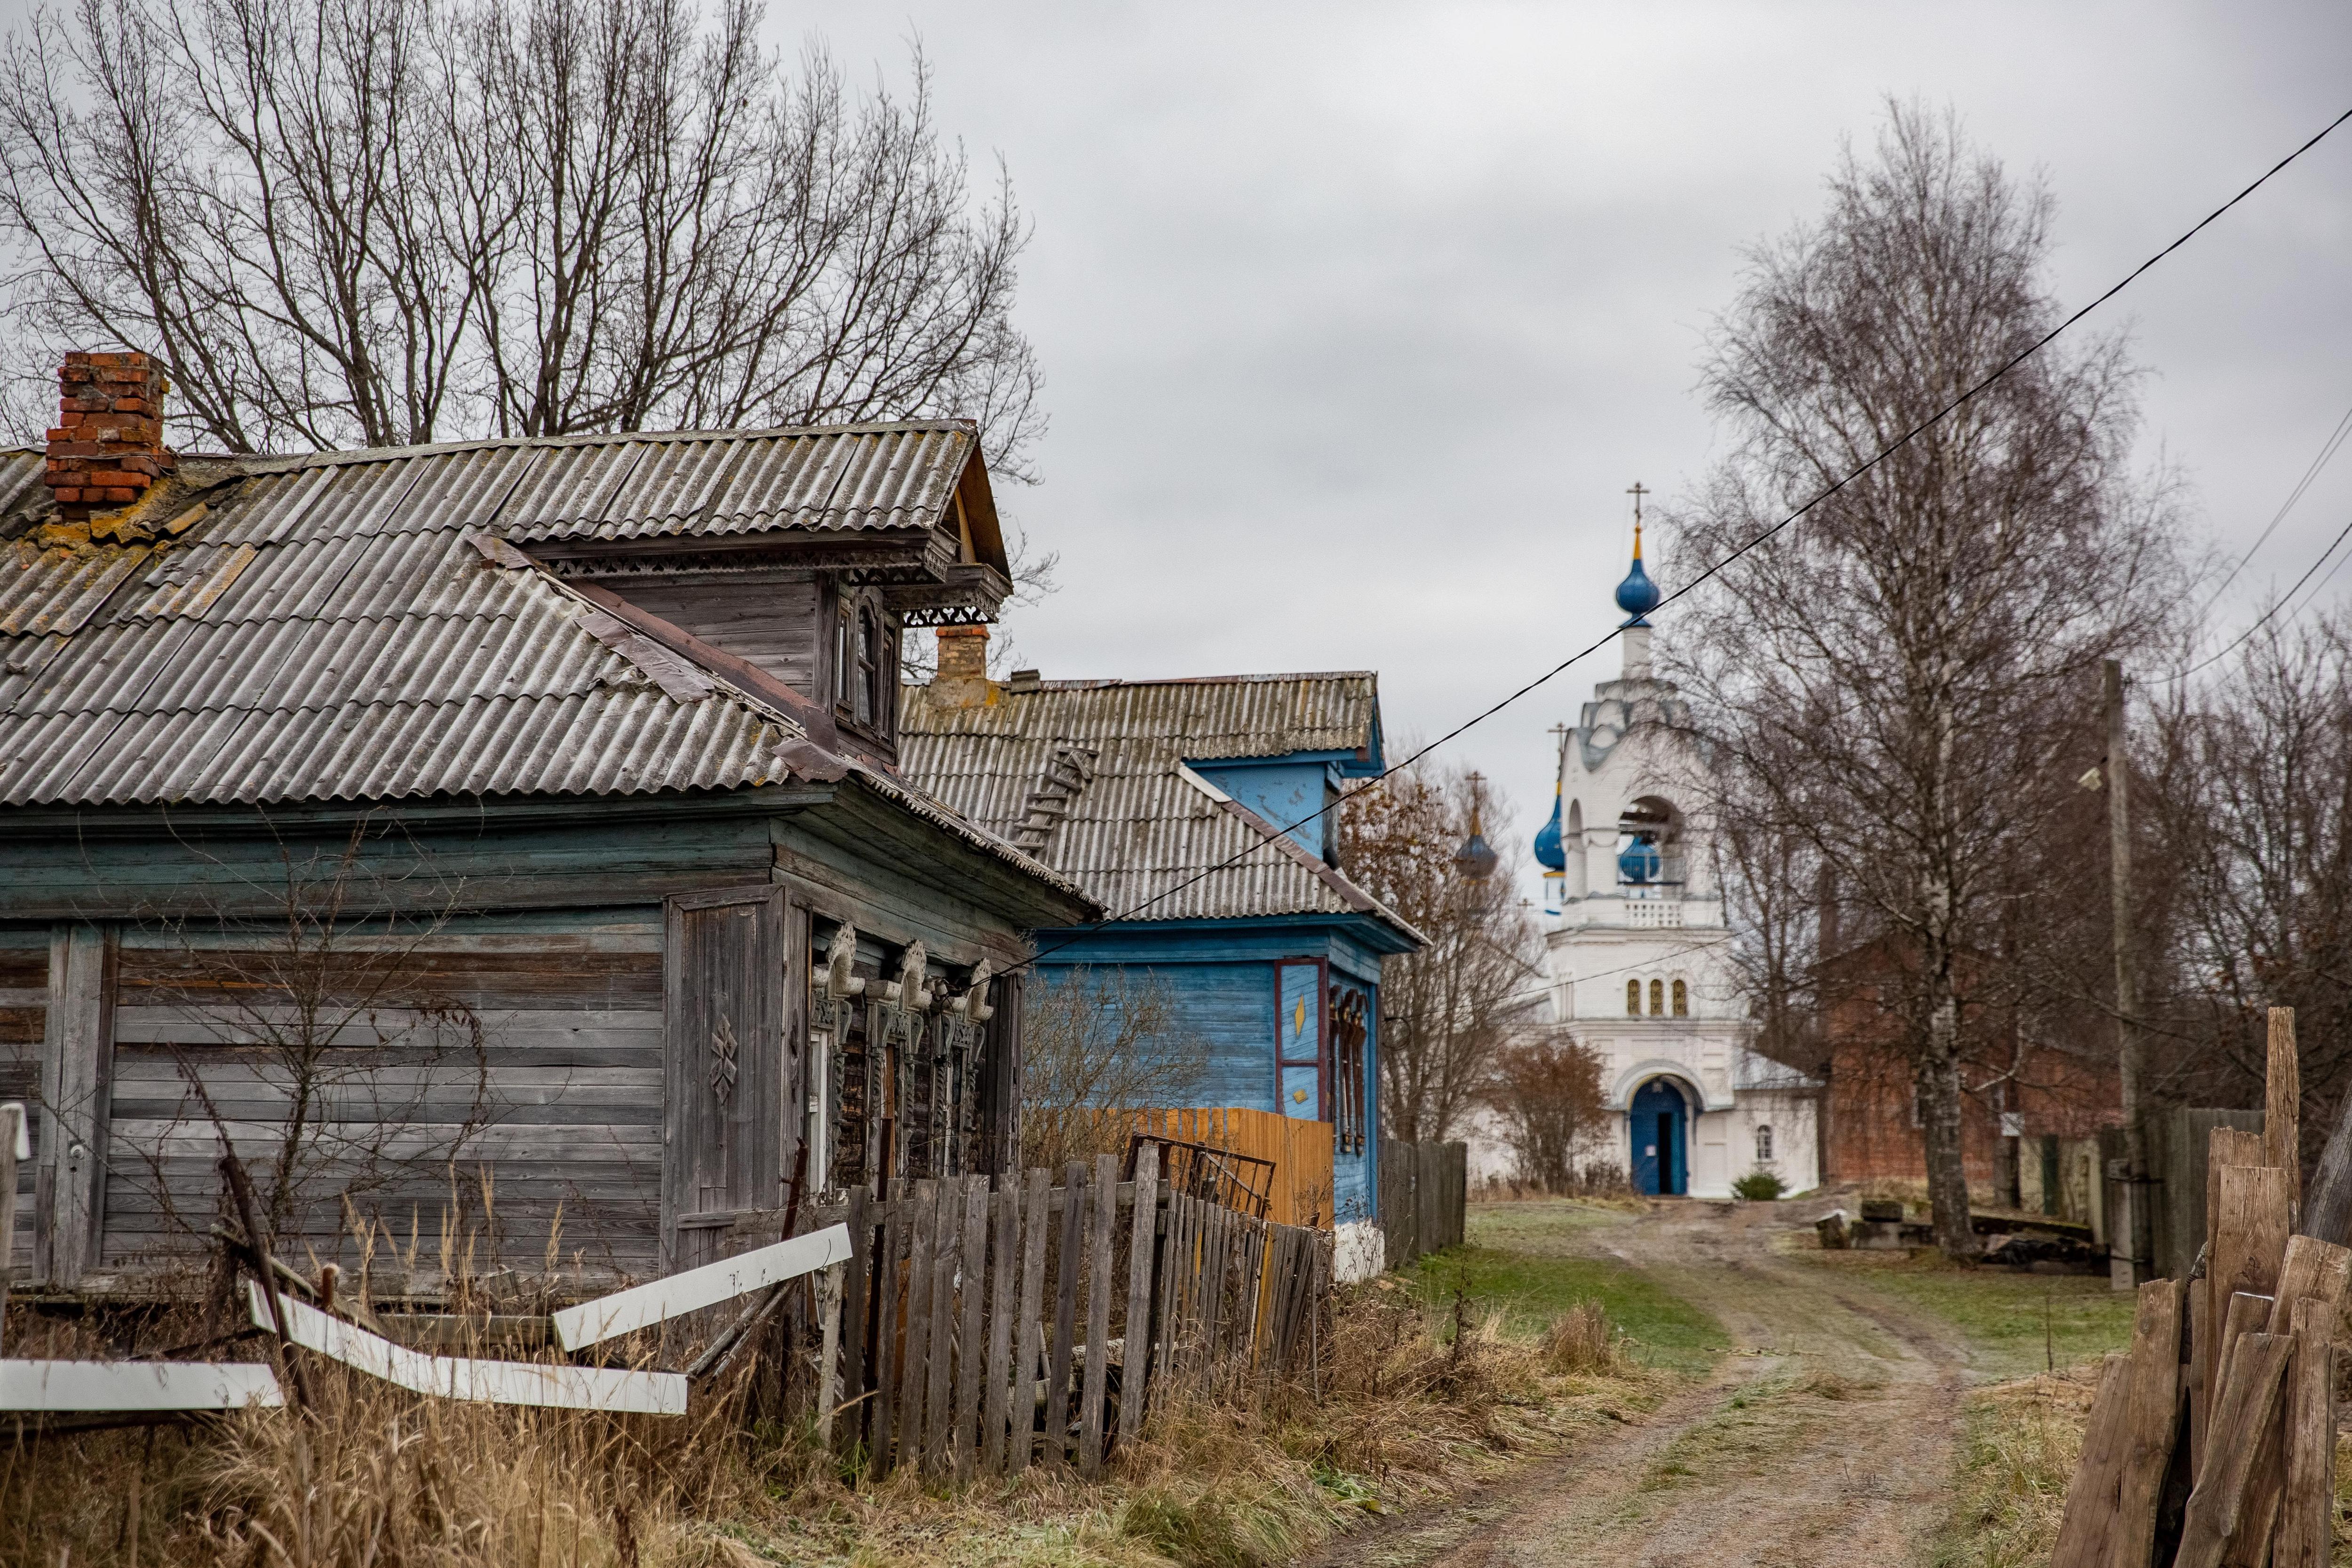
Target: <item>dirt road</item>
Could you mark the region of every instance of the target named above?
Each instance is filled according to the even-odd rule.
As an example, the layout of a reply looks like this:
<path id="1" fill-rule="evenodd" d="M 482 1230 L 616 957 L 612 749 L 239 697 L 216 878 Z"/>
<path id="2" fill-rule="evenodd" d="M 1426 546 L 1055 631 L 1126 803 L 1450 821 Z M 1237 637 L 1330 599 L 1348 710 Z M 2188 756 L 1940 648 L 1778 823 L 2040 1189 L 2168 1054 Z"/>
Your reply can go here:
<path id="1" fill-rule="evenodd" d="M 1735 1343 L 1710 1381 L 1675 1396 L 1638 1425 L 1626 1426 L 1439 1516 L 1410 1521 L 1381 1538 L 1352 1537 L 1332 1555 L 1353 1568 L 1556 1568 L 1695 1563 L 1874 1567 L 1917 1562 L 1949 1482 L 1966 1353 L 1950 1329 L 1825 1270 L 1772 1254 L 1769 1238 L 1797 1221 L 1765 1206 L 1676 1203 L 1625 1223 L 1514 1239 L 1513 1247 L 1613 1256 L 1652 1273 L 1676 1293 L 1715 1313 Z"/>

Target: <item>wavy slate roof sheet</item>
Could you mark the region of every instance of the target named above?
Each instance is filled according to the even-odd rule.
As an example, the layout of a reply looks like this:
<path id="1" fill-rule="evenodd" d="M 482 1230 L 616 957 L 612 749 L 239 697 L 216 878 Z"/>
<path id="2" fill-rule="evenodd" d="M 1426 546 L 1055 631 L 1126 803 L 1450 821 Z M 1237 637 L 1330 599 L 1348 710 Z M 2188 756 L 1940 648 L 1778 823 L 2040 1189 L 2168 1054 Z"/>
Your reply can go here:
<path id="1" fill-rule="evenodd" d="M 1301 751 L 1352 751 L 1372 746 L 1378 720 L 1377 677 L 1368 672 L 1143 682 L 1048 682 L 981 707 L 942 707 L 931 704 L 927 687 L 908 687 L 900 714 L 900 764 L 908 778 L 982 828 L 1010 838 L 1059 748 L 1074 746 L 1092 753 L 1091 776 L 1038 852 L 1038 858 L 1075 880 L 1116 916 L 1143 921 L 1367 912 L 1411 936 L 1405 922 L 1261 818 L 1217 798 L 1184 775 L 1183 759 L 1281 756 Z"/>
<path id="2" fill-rule="evenodd" d="M 805 737 L 790 715 L 713 672 L 707 682 L 656 679 L 662 652 L 628 635 L 578 592 L 509 550 L 506 565 L 475 544 L 553 497 L 593 498 L 569 515 L 607 520 L 634 508 L 697 525 L 717 517 L 790 516 L 795 526 L 868 527 L 900 515 L 970 455 L 970 432 L 953 424 L 908 427 L 895 443 L 876 431 L 822 432 L 805 444 L 837 455 L 806 465 L 798 489 L 759 472 L 748 489 L 694 490 L 652 483 L 711 472 L 710 453 L 777 463 L 783 435 L 493 443 L 289 459 L 184 459 L 173 508 L 199 494 L 210 510 L 181 537 L 118 547 L 52 525 L 40 454 L 0 452 L 0 805 L 331 800 L 481 794 L 627 794 L 756 785 L 787 776 L 778 750 Z M 866 787 L 1060 888 L 1072 884 L 896 779 L 844 758 Z M 638 501 L 699 494 L 701 510 L 664 512 Z"/>

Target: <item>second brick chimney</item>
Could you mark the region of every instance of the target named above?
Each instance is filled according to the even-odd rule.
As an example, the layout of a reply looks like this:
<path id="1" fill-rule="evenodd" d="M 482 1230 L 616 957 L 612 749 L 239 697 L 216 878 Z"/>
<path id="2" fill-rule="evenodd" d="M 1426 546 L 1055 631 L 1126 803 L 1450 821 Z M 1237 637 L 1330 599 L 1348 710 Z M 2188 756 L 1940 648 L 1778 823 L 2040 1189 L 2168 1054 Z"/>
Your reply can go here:
<path id="1" fill-rule="evenodd" d="M 68 352 L 59 372 L 61 401 L 58 426 L 48 431 L 46 479 L 55 495 L 61 522 L 84 523 L 96 514 L 131 505 L 175 467 L 175 459 L 163 443 L 163 399 L 168 387 L 161 366 L 145 352 Z"/>

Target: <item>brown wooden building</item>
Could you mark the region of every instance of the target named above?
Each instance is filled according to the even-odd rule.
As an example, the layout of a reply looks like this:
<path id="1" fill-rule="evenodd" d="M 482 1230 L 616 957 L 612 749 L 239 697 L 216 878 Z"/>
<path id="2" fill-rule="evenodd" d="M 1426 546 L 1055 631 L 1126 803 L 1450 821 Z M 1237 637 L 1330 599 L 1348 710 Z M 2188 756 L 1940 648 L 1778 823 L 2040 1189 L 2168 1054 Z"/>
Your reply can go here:
<path id="1" fill-rule="evenodd" d="M 778 1205 L 806 1146 L 811 1185 L 999 1168 L 1018 1138 L 1020 962 L 1030 932 L 1097 913 L 1076 884 L 908 784 L 898 769 L 896 650 L 906 625 L 988 619 L 1011 586 L 974 428 L 963 423 L 488 442 L 289 457 L 173 458 L 141 416 L 89 434 L 100 405 L 156 406 L 161 376 L 141 355 L 71 362 L 51 451 L 0 454 L 0 1094 L 33 1103 L 37 1152 L 23 1181 L 20 1266 L 52 1291 L 127 1290 L 198 1249 L 227 1208 L 219 1155 L 233 1145 L 262 1190 L 263 1223 L 293 1252 L 352 1253 L 355 1230 L 376 1230 L 375 1276 L 430 1294 L 452 1273 L 539 1269 L 639 1277 L 705 1257 L 737 1210 Z"/>

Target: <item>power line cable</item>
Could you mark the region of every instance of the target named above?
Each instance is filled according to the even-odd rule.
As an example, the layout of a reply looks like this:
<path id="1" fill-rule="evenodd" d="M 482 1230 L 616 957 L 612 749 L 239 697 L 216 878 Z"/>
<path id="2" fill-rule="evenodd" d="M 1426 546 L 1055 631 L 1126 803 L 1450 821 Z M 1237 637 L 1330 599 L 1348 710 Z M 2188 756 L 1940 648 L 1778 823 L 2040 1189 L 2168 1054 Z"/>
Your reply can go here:
<path id="1" fill-rule="evenodd" d="M 1867 460 L 1659 601 L 1654 611 L 1675 602 L 1797 522 L 1988 389 L 2200 234 L 2352 118 L 2348 108 L 2200 220 L 1979 381 L 1886 444 Z M 1619 626 L 1369 779 L 1362 787 L 1278 829 L 1276 837 L 1286 836 L 1380 785 L 1515 703 L 1616 639 L 1622 628 Z M 1014 966 L 1023 969 L 1104 926 L 1132 918 L 1276 841 L 1271 838 L 1247 847 L 1128 908 L 1081 926 L 1069 936 Z"/>
<path id="2" fill-rule="evenodd" d="M 2352 410 L 2348 408 L 2261 535 L 2239 559 L 2198 612 L 2200 622 L 2213 609 L 2230 586 L 2291 512 L 2352 433 Z"/>
<path id="3" fill-rule="evenodd" d="M 2286 594 L 2278 599 L 2235 639 L 2213 654 L 2168 679 L 2168 684 L 2177 685 L 2227 656 L 2246 643 L 2266 623 L 2278 615 L 2302 588 L 2352 535 L 2352 522 L 2347 522 L 2318 559 L 2315 559 Z"/>

